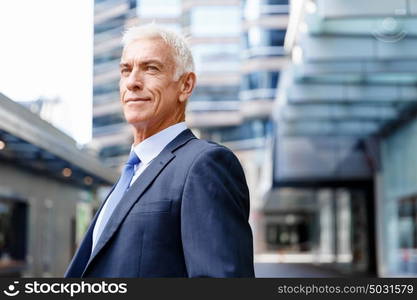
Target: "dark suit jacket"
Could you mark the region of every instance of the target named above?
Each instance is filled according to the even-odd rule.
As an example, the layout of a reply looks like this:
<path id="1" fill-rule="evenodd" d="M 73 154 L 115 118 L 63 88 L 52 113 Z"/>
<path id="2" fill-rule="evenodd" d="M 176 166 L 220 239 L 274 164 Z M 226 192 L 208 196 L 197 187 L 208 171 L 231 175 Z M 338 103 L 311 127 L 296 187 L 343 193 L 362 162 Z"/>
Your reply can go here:
<path id="1" fill-rule="evenodd" d="M 185 130 L 172 141 L 166 147 L 143 172 L 125 194 L 109 220 L 91 257 L 92 233 L 99 211 L 95 216 L 80 246 L 67 269 L 65 277 L 253 277 L 253 245 L 251 229 L 248 222 L 249 212 L 249 194 L 244 174 L 240 164 L 234 154 L 226 148 L 217 144 L 198 139 L 189 130 Z"/>

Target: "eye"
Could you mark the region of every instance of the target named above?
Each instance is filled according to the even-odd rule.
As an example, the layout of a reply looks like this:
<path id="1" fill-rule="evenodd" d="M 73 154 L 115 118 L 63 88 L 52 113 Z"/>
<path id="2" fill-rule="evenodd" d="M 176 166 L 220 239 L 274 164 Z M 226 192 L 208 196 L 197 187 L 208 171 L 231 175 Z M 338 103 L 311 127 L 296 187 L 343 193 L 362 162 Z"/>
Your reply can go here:
<path id="1" fill-rule="evenodd" d="M 152 71 L 159 71 L 159 68 L 157 66 L 153 65 L 147 65 L 146 69 Z"/>
<path id="2" fill-rule="evenodd" d="M 130 71 L 130 69 L 126 68 L 122 68 L 120 71 L 121 74 L 125 76 L 128 75 L 129 75 Z"/>

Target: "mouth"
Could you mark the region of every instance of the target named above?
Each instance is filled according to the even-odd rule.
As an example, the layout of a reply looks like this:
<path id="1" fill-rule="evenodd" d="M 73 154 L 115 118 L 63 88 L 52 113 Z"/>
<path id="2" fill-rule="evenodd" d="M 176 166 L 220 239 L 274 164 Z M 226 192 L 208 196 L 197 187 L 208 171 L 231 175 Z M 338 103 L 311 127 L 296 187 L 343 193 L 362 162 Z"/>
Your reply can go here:
<path id="1" fill-rule="evenodd" d="M 150 101 L 151 99 L 147 97 L 130 97 L 132 98 L 128 98 L 123 102 L 127 103 L 144 102 Z"/>

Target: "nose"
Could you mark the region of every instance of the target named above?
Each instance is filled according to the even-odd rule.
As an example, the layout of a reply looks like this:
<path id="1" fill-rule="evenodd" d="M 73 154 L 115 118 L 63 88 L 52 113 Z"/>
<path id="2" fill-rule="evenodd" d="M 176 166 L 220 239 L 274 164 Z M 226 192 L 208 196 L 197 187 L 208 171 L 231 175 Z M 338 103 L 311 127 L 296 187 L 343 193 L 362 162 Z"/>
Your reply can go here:
<path id="1" fill-rule="evenodd" d="M 126 85 L 127 89 L 133 91 L 138 90 L 142 90 L 143 88 L 143 76 L 142 76 L 140 71 L 136 70 L 132 70 L 132 71 L 127 79 Z"/>

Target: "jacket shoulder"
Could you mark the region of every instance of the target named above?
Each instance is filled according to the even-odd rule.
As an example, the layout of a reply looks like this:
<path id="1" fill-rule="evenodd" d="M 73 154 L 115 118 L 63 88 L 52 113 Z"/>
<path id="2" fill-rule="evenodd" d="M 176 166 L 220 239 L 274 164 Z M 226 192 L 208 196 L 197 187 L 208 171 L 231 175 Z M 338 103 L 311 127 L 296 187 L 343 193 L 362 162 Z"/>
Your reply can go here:
<path id="1" fill-rule="evenodd" d="M 191 140 L 186 144 L 182 147 L 177 150 L 179 155 L 180 154 L 187 155 L 188 158 L 191 159 L 194 157 L 199 156 L 204 153 L 210 153 L 215 152 L 228 153 L 234 155 L 232 151 L 228 148 L 215 142 L 196 138 Z"/>

